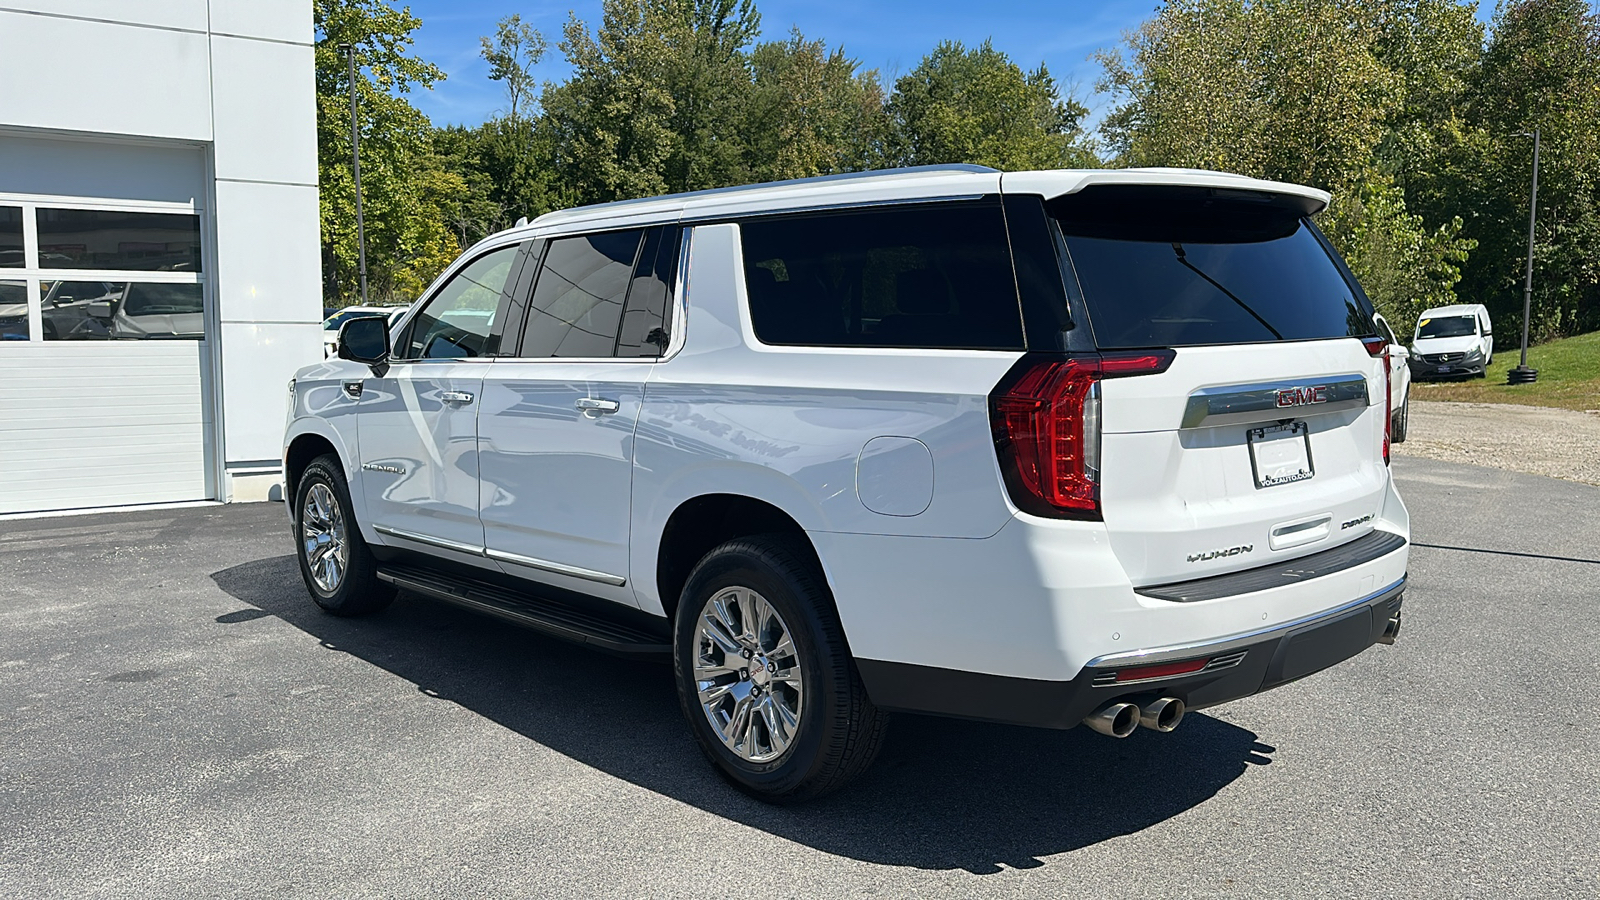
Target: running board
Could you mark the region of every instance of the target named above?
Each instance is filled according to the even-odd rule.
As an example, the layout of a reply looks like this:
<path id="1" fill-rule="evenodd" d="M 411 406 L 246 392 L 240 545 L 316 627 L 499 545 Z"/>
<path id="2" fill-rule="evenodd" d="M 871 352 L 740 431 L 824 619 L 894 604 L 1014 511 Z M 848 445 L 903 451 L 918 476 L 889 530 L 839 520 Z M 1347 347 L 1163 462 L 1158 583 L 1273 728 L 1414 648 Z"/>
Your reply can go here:
<path id="1" fill-rule="evenodd" d="M 377 577 L 398 587 L 501 618 L 555 637 L 625 656 L 669 656 L 672 646 L 659 635 L 568 604 L 480 581 L 407 566 L 385 565 L 378 568 Z"/>

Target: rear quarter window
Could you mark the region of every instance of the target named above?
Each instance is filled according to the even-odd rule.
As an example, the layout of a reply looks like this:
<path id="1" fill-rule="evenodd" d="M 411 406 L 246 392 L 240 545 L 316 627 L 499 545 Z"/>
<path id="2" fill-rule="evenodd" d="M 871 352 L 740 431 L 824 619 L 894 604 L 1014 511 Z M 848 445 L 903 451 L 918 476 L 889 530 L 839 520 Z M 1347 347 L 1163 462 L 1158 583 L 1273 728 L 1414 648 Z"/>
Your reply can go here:
<path id="1" fill-rule="evenodd" d="M 1003 214 L 998 199 L 870 208 L 747 220 L 740 222 L 744 269 L 752 323 L 758 340 L 774 345 L 842 346 L 1022 350 L 1022 323 Z"/>
<path id="2" fill-rule="evenodd" d="M 1052 205 L 1087 307 L 1096 345 L 1106 349 L 1242 344 L 1376 335 L 1371 306 L 1300 208 L 1267 195 L 1223 194 L 1198 188 L 1108 195 L 1105 191 L 1089 197 L 1066 197 Z"/>

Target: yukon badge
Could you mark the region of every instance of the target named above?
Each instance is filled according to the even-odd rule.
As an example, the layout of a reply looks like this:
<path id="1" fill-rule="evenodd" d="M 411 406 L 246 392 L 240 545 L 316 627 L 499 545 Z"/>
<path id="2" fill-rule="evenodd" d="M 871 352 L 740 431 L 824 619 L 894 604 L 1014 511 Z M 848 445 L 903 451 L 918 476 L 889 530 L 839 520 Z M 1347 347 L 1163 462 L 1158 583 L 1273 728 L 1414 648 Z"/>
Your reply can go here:
<path id="1" fill-rule="evenodd" d="M 1277 408 L 1290 408 L 1324 403 L 1328 402 L 1329 388 L 1325 385 L 1307 387 L 1296 387 L 1277 390 L 1274 395 Z"/>
<path id="2" fill-rule="evenodd" d="M 1226 549 L 1216 550 L 1190 555 L 1186 558 L 1190 563 L 1213 560 L 1218 558 L 1235 556 L 1252 552 L 1254 545 L 1242 545 Z"/>

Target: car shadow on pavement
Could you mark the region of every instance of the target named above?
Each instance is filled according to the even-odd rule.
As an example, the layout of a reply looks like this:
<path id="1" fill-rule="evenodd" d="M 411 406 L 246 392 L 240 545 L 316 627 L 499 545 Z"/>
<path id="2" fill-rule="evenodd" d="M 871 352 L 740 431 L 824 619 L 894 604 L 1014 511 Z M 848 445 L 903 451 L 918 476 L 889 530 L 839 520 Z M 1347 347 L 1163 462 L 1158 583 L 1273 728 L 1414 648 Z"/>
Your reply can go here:
<path id="1" fill-rule="evenodd" d="M 904 715 L 894 718 L 883 754 L 867 775 L 840 793 L 801 807 L 778 808 L 754 801 L 726 785 L 703 759 L 681 718 L 668 666 L 600 654 L 405 591 L 386 612 L 360 619 L 340 619 L 321 612 L 306 595 L 293 555 L 236 565 L 210 576 L 224 592 L 319 639 L 327 650 L 347 653 L 411 682 L 424 693 L 459 705 L 595 769 L 723 817 L 832 854 L 882 864 L 986 873 L 1041 866 L 1043 858 L 1139 831 L 1196 807 L 1274 752 L 1249 731 L 1202 714 L 1193 714 L 1170 736 L 1141 731 L 1120 742 L 1080 729 L 1053 731 Z M 250 609 L 216 617 L 219 623 L 242 625 L 260 616 Z"/>

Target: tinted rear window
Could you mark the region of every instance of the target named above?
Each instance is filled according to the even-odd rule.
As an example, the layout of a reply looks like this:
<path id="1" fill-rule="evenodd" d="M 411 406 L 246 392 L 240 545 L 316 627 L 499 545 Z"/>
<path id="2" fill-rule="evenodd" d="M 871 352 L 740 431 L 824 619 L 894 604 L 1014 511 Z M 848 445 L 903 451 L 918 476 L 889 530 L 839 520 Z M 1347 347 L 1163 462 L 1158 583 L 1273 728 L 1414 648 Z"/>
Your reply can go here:
<path id="1" fill-rule="evenodd" d="M 1376 334 L 1370 303 L 1351 284 L 1300 210 L 1257 195 L 1221 196 L 1207 190 L 1129 194 L 1124 202 L 1108 203 L 1106 193 L 1080 202 L 1068 200 L 1053 205 L 1087 306 L 1096 343 L 1103 348 L 1165 347 L 1309 340 Z"/>
<path id="2" fill-rule="evenodd" d="M 1023 348 L 1022 326 L 1003 213 L 997 200 L 859 209 L 790 217 L 748 220 L 741 223 L 744 268 L 754 331 L 763 343 L 786 345 L 997 349 Z"/>

